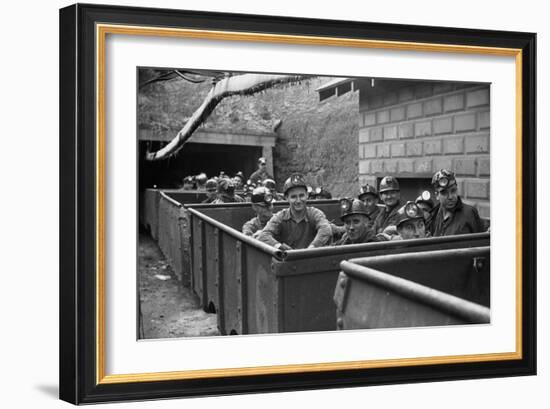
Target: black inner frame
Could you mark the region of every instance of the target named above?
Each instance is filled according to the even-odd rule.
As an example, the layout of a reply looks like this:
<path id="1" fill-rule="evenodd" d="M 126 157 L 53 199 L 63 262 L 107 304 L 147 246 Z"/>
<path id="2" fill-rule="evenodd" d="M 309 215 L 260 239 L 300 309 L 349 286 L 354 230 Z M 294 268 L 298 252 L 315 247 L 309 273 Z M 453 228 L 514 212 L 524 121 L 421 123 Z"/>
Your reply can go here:
<path id="1" fill-rule="evenodd" d="M 506 376 L 531 375 L 536 373 L 536 142 L 535 138 L 536 116 L 536 34 L 530 33 L 480 30 L 312 19 L 93 5 L 74 5 L 60 10 L 60 357 L 60 398 L 73 403 L 83 403 L 239 393 L 299 390 Z M 95 23 L 104 23 L 167 27 L 180 27 L 219 30 L 382 40 L 513 48 L 522 49 L 523 168 L 522 261 L 523 282 L 522 297 L 523 326 L 522 330 L 523 344 L 522 359 L 517 360 L 336 371 L 277 375 L 263 375 L 190 380 L 105 384 L 96 385 L 96 326 L 95 181 Z"/>

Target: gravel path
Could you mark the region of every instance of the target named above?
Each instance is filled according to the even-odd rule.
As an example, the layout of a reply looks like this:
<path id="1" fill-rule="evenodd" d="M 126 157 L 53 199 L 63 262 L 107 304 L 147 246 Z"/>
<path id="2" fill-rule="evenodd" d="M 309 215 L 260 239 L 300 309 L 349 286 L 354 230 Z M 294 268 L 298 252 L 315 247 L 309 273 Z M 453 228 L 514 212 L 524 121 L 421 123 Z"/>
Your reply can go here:
<path id="1" fill-rule="evenodd" d="M 142 323 L 140 330 L 140 339 L 153 339 L 198 336 L 211 336 L 220 335 L 217 326 L 217 319 L 216 314 L 210 314 L 203 311 L 199 306 L 198 299 L 190 289 L 182 285 L 177 279 L 171 268 L 167 263 L 157 245 L 148 235 L 140 234 L 139 243 L 139 277 Z M 184 277 L 183 282 L 189 282 L 188 278 Z"/>

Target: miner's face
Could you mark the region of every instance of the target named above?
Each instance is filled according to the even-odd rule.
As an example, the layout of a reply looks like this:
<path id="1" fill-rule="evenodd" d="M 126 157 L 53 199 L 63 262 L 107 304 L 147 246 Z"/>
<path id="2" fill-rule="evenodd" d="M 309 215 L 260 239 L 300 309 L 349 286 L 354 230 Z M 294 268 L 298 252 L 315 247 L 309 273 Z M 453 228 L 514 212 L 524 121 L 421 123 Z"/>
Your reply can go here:
<path id="1" fill-rule="evenodd" d="M 398 226 L 397 230 L 402 239 L 406 240 L 411 239 L 424 238 L 426 234 L 425 231 L 425 224 L 423 219 L 416 219 L 414 220 L 409 220 L 402 223 Z"/>
<path id="2" fill-rule="evenodd" d="M 352 241 L 356 240 L 363 236 L 366 232 L 368 228 L 368 222 L 369 220 L 367 216 L 360 214 L 354 214 L 345 217 L 344 222 L 347 234 Z"/>
<path id="3" fill-rule="evenodd" d="M 291 209 L 295 212 L 300 212 L 304 210 L 306 206 L 307 200 L 307 189 L 303 187 L 294 187 L 289 189 L 287 193 L 286 197 Z"/>
<path id="4" fill-rule="evenodd" d="M 380 193 L 380 197 L 382 201 L 386 206 L 391 208 L 392 207 L 396 206 L 400 199 L 400 191 L 396 190 L 389 190 L 391 191 L 387 191 Z"/>
<path id="5" fill-rule="evenodd" d="M 258 217 L 262 222 L 266 222 L 271 218 L 273 214 L 272 213 L 273 208 L 272 204 L 267 205 L 263 203 L 259 204 L 260 203 L 255 203 L 251 206 Z"/>
<path id="6" fill-rule="evenodd" d="M 217 192 L 217 188 L 208 188 L 206 192 L 206 194 L 208 198 L 212 198 L 216 196 Z"/>
<path id="7" fill-rule="evenodd" d="M 442 190 L 436 192 L 436 197 L 440 204 L 442 208 L 449 210 L 453 210 L 456 205 L 458 201 L 458 193 L 457 186 L 455 185 L 449 188 L 445 189 L 440 189 Z"/>
<path id="8" fill-rule="evenodd" d="M 366 207 L 368 212 L 370 213 L 375 210 L 376 206 L 378 202 L 378 198 L 375 195 L 371 194 L 364 194 L 361 198 Z"/>
<path id="9" fill-rule="evenodd" d="M 421 210 L 423 214 L 425 220 L 428 220 L 430 216 L 431 207 L 427 204 L 422 202 L 420 202 L 416 204 Z"/>

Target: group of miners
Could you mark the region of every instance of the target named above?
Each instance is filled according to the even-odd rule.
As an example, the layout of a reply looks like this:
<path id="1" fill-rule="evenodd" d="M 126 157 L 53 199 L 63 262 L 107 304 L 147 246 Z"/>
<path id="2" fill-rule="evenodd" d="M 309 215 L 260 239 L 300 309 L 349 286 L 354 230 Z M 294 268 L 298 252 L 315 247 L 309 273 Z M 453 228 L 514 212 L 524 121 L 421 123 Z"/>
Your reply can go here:
<path id="1" fill-rule="evenodd" d="M 455 235 L 481 232 L 488 230 L 475 208 L 463 202 L 459 196 L 456 178 L 452 170 L 442 169 L 433 175 L 431 183 L 435 196 L 425 190 L 413 201 L 402 202 L 399 181 L 393 176 L 385 176 L 377 187 L 367 184 L 360 187 L 357 197 L 340 199 L 341 219 L 343 226 L 330 222 L 321 210 L 308 205 L 308 199 L 331 199 L 330 193 L 321 187 L 312 189 L 302 174 L 294 173 L 285 181 L 282 194 L 276 191 L 276 183 L 267 170 L 266 158 L 258 159 L 258 168 L 246 181 L 242 171 L 231 177 L 222 171 L 219 176 L 208 179 L 204 172 L 192 178 L 184 178 L 184 189 L 194 183 L 193 188 L 206 190 L 207 197 L 202 203 L 213 203 L 250 202 L 256 216 L 243 225 L 242 232 L 272 246 L 284 250 L 320 247 L 330 245 L 341 245 Z M 288 207 L 274 214 L 273 201 L 288 201 Z"/>
<path id="2" fill-rule="evenodd" d="M 444 168 L 434 174 L 431 182 L 435 195 L 434 199 L 429 191 L 422 192 L 415 201 L 401 202 L 399 181 L 394 177 L 388 175 L 382 179 L 378 188 L 368 184 L 361 187 L 357 198 L 345 198 L 340 200 L 342 227 L 330 222 L 321 210 L 307 205 L 308 195 L 308 185 L 303 174 L 293 174 L 285 181 L 283 189 L 285 199 L 289 206 L 273 215 L 273 205 L 274 197 L 271 190 L 264 186 L 254 188 L 250 200 L 256 216 L 244 224 L 242 229 L 243 233 L 282 250 L 310 248 L 332 245 L 342 245 L 444 236 L 482 232 L 488 230 L 475 208 L 462 202 L 454 173 Z"/>
<path id="3" fill-rule="evenodd" d="M 202 203 L 208 203 L 212 204 L 242 202 L 252 202 L 253 190 L 258 187 L 263 187 L 269 192 L 275 201 L 284 201 L 286 197 L 276 191 L 276 183 L 273 177 L 267 171 L 267 163 L 264 157 L 258 158 L 258 169 L 250 175 L 249 179 L 245 180 L 244 174 L 240 171 L 231 177 L 222 170 L 219 175 L 209 179 L 205 173 L 201 173 L 195 176 L 188 176 L 183 179 L 183 190 L 205 190 L 207 197 Z M 309 199 L 332 199 L 331 194 L 324 188 L 320 186 L 314 189 L 308 185 L 307 190 Z"/>

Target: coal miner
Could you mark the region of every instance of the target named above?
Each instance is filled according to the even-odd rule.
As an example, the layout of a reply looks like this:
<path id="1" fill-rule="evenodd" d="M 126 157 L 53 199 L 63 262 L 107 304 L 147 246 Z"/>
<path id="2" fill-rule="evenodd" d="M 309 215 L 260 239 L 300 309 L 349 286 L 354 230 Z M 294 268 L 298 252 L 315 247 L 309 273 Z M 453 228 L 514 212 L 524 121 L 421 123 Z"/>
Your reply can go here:
<path id="1" fill-rule="evenodd" d="M 356 199 L 341 199 L 341 219 L 344 223 L 346 231 L 340 240 L 335 243 L 335 245 L 341 245 L 365 243 L 374 241 L 375 236 L 370 226 L 370 220 L 368 210 L 363 201 Z"/>
<path id="2" fill-rule="evenodd" d="M 285 182 L 283 187 L 285 198 L 289 202 L 289 207 L 280 211 L 273 216 L 259 235 L 258 239 L 267 244 L 283 250 L 320 247 L 328 244 L 331 239 L 332 231 L 329 223 L 324 213 L 320 210 L 314 207 L 307 207 L 307 185 L 304 176 L 300 174 L 292 174 Z"/>
<path id="3" fill-rule="evenodd" d="M 391 176 L 386 176 L 381 180 L 379 188 L 379 195 L 384 205 L 376 217 L 374 221 L 373 229 L 375 234 L 382 233 L 387 227 L 392 225 L 395 226 L 396 215 L 398 210 L 401 205 L 400 198 L 400 188 L 397 179 Z"/>
<path id="4" fill-rule="evenodd" d="M 273 196 L 273 200 L 276 201 L 283 201 L 285 200 L 284 196 L 277 192 L 276 189 L 276 182 L 272 179 L 267 178 L 269 179 L 265 179 L 262 183 L 263 186 L 270 190 L 270 191 Z"/>
<path id="5" fill-rule="evenodd" d="M 426 190 L 420 195 L 416 198 L 415 203 L 422 211 L 426 222 L 429 222 L 432 216 L 431 213 L 434 207 L 434 203 L 432 199 L 432 194 Z"/>
<path id="6" fill-rule="evenodd" d="M 233 183 L 230 179 L 226 178 L 221 178 L 218 182 L 218 194 L 216 200 L 213 201 L 212 204 L 244 202 L 244 199 L 239 196 L 235 194 L 235 187 Z"/>
<path id="7" fill-rule="evenodd" d="M 234 175 L 233 180 L 233 181 L 235 185 L 235 189 L 238 190 L 243 190 L 243 188 L 245 184 L 245 178 L 243 173 L 241 172 L 243 171 L 239 171 Z"/>
<path id="8" fill-rule="evenodd" d="M 200 203 L 210 203 L 214 202 L 217 198 L 217 194 L 218 184 L 216 180 L 214 179 L 208 179 L 205 184 L 205 186 L 207 198 Z"/>
<path id="9" fill-rule="evenodd" d="M 396 224 L 397 236 L 391 239 L 402 239 L 404 240 L 424 238 L 430 235 L 426 233 L 424 215 L 422 210 L 415 202 L 409 201 L 398 210 Z"/>
<path id="10" fill-rule="evenodd" d="M 243 234 L 257 238 L 262 230 L 273 215 L 273 203 L 272 205 L 273 197 L 270 191 L 265 187 L 257 187 L 252 191 L 251 200 L 252 208 L 256 215 L 256 216 L 245 223 L 242 228 Z"/>
<path id="11" fill-rule="evenodd" d="M 473 207 L 462 202 L 461 198 L 458 194 L 458 188 L 454 173 L 446 169 L 442 169 L 434 174 L 432 181 L 432 185 L 434 189 L 436 201 L 438 202 L 432 211 L 432 218 L 429 228 L 433 236 L 444 236 L 475 233 L 485 231 L 484 227 L 477 210 Z"/>
<path id="12" fill-rule="evenodd" d="M 199 189 L 205 189 L 205 185 L 207 181 L 207 175 L 203 172 L 202 172 L 195 177 L 196 184 L 196 188 Z"/>
<path id="13" fill-rule="evenodd" d="M 258 186 L 266 179 L 272 179 L 274 178 L 268 174 L 267 169 L 267 162 L 265 158 L 261 156 L 258 160 L 258 168 L 249 178 L 250 182 L 256 186 Z"/>
<path id="14" fill-rule="evenodd" d="M 365 185 L 360 188 L 360 192 L 357 198 L 362 201 L 365 205 L 370 221 L 369 222 L 370 227 L 372 227 L 376 218 L 380 212 L 381 208 L 378 204 L 378 193 L 375 187 L 366 183 Z"/>

